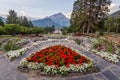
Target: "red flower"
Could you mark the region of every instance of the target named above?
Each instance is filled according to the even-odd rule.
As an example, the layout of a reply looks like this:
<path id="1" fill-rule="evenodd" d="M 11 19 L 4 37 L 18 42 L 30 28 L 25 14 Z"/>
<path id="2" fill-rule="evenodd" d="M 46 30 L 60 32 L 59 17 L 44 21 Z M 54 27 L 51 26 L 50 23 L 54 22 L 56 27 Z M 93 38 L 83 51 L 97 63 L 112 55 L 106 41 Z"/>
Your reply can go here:
<path id="1" fill-rule="evenodd" d="M 71 50 L 71 49 L 64 46 L 58 45 L 57 45 L 55 46 L 48 47 L 44 49 L 39 52 L 37 52 L 34 54 L 32 54 L 32 57 L 28 58 L 27 57 L 27 61 L 31 62 L 44 63 L 48 65 L 48 66 L 55 65 L 56 67 L 57 68 L 64 65 L 67 67 L 69 67 L 70 64 L 74 64 L 74 65 L 78 64 L 81 65 L 83 63 L 88 63 L 91 61 L 83 56 L 80 56 L 80 55 L 76 53 L 76 51 Z"/>

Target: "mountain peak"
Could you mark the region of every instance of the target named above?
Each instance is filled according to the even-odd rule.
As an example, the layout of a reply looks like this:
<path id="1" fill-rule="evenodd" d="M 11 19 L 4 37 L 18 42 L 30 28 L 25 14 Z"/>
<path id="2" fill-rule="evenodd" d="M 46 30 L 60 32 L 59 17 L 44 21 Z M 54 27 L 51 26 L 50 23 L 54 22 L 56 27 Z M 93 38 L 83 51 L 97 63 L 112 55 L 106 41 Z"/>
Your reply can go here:
<path id="1" fill-rule="evenodd" d="M 0 17 L 4 23 L 6 23 L 6 19 L 0 16 Z"/>
<path id="2" fill-rule="evenodd" d="M 56 17 L 60 18 L 58 17 L 67 18 L 63 13 L 59 12 L 60 13 L 57 13 L 53 15 L 49 16 L 51 17 L 49 18 Z"/>
<path id="3" fill-rule="evenodd" d="M 68 27 L 70 25 L 70 21 L 69 20 L 65 15 L 60 12 L 59 13 L 52 15 L 49 17 L 45 17 L 44 19 L 40 20 L 33 21 L 34 26 L 35 25 L 37 25 L 41 26 L 40 24 L 43 23 L 41 24 L 45 24 L 43 25 L 42 26 L 48 25 L 48 22 L 52 24 L 51 25 L 54 25 L 56 27 L 64 27 L 64 26 Z M 49 19 L 51 20 L 48 20 Z M 55 24 L 53 24 L 53 23 L 54 23 Z M 56 24 L 57 24 L 57 25 L 56 26 Z"/>
<path id="4" fill-rule="evenodd" d="M 70 25 L 70 21 L 69 20 L 65 15 L 60 12 L 51 16 L 50 17 L 52 20 L 63 27 L 64 26 L 69 26 Z"/>
<path id="5" fill-rule="evenodd" d="M 64 14 L 60 12 L 55 14 L 53 15 L 64 15 Z"/>

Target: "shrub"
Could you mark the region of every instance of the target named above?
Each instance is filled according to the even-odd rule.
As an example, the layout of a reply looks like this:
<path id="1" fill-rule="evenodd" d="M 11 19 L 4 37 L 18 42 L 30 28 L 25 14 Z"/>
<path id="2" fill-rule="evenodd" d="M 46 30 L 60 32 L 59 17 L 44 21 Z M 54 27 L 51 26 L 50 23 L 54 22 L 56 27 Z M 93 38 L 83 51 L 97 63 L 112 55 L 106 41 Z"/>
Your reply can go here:
<path id="1" fill-rule="evenodd" d="M 6 24 L 4 28 L 7 35 L 8 34 L 12 35 L 19 34 L 21 31 L 21 26 L 20 26 L 16 24 Z"/>
<path id="2" fill-rule="evenodd" d="M 4 29 L 1 25 L 0 28 L 0 35 L 5 33 Z"/>
<path id="3" fill-rule="evenodd" d="M 41 28 L 37 28 L 36 27 L 32 28 L 29 28 L 29 34 L 38 34 L 43 33 L 42 29 Z"/>
<path id="4" fill-rule="evenodd" d="M 96 31 L 96 34 L 95 32 L 97 39 L 99 36 L 103 36 L 104 35 L 103 31 L 99 30 L 101 31 Z"/>
<path id="5" fill-rule="evenodd" d="M 93 49 L 97 49 L 98 45 L 98 43 L 94 43 L 93 45 Z"/>
<path id="6" fill-rule="evenodd" d="M 74 40 L 77 44 L 81 44 L 81 40 L 80 39 L 76 39 Z"/>
<path id="7" fill-rule="evenodd" d="M 99 39 L 99 42 L 98 43 L 94 43 L 93 45 L 93 49 L 98 49 L 96 50 L 102 51 L 100 50 L 107 52 L 114 53 L 115 49 L 114 44 L 111 42 L 106 41 L 108 40 Z"/>
<path id="8" fill-rule="evenodd" d="M 3 46 L 4 51 L 8 51 L 7 52 L 11 50 L 16 50 L 22 48 L 22 46 L 20 45 L 15 44 L 17 43 L 17 40 L 12 40 L 8 42 Z"/>

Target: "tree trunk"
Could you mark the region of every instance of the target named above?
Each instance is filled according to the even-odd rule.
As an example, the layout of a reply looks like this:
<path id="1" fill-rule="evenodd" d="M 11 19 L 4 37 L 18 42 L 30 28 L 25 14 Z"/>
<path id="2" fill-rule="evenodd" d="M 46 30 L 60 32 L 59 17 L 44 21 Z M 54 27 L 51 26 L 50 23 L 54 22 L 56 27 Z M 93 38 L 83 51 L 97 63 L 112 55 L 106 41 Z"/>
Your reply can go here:
<path id="1" fill-rule="evenodd" d="M 110 31 L 110 23 L 107 31 L 108 34 Z"/>
<path id="2" fill-rule="evenodd" d="M 84 35 L 85 32 L 85 23 L 84 23 L 82 28 L 83 32 Z"/>
<path id="3" fill-rule="evenodd" d="M 118 29 L 119 26 L 117 26 L 116 31 L 117 34 L 119 32 Z"/>
<path id="4" fill-rule="evenodd" d="M 89 34 L 90 28 L 90 26 L 88 24 L 87 30 L 87 34 Z"/>

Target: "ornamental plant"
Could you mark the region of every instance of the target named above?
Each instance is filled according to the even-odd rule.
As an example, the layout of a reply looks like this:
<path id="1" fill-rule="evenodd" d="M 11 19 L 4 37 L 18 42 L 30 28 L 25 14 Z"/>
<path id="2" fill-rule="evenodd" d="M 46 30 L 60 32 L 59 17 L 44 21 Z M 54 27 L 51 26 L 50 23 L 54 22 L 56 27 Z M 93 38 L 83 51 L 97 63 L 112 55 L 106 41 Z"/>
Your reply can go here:
<path id="1" fill-rule="evenodd" d="M 74 64 L 77 65 L 75 64 L 81 65 L 83 63 L 88 63 L 91 61 L 85 57 L 85 56 L 77 54 L 76 51 L 72 50 L 69 48 L 64 46 L 58 45 L 57 45 L 55 46 L 48 47 L 40 51 L 41 52 L 36 52 L 36 53 L 31 55 L 31 57 L 27 58 L 27 61 L 30 62 L 43 63 L 49 66 L 55 65 L 57 67 L 64 66 L 69 67 L 70 64 Z"/>
<path id="2" fill-rule="evenodd" d="M 99 41 L 93 44 L 93 49 L 91 51 L 105 59 L 111 62 L 116 63 L 120 61 L 120 59 L 118 55 L 119 53 L 119 49 L 117 45 L 111 42 L 104 39 L 99 39 L 101 40 L 97 40 Z"/>
<path id="3" fill-rule="evenodd" d="M 57 74 L 61 74 L 65 76 L 67 74 L 71 72 L 87 72 L 85 71 L 92 69 L 90 68 L 95 68 L 95 67 L 92 61 L 83 55 L 82 54 L 78 54 L 76 51 L 64 46 L 60 45 L 57 45 L 53 46 L 47 47 L 43 49 L 38 52 L 33 53 L 30 55 L 29 56 L 29 57 L 24 59 L 20 62 L 19 67 L 25 68 L 36 69 L 41 70 L 41 71 L 46 73 L 49 74 L 53 74 L 53 75 Z"/>
<path id="4" fill-rule="evenodd" d="M 115 49 L 114 44 L 111 42 L 107 42 L 109 41 L 101 39 L 97 42 L 99 43 L 94 43 L 93 48 L 99 50 L 97 51 L 102 51 L 107 52 L 114 53 Z"/>

